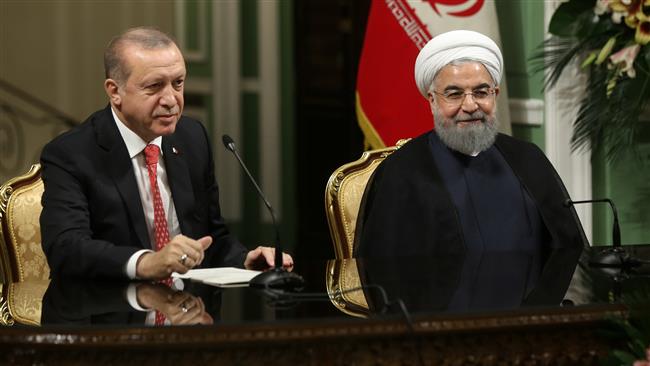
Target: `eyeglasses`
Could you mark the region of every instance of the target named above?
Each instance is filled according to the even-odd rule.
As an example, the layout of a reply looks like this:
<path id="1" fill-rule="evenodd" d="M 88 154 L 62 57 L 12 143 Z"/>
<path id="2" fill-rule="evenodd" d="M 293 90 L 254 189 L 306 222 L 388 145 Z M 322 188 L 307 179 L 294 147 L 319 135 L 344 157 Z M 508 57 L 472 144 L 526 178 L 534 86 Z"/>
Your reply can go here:
<path id="1" fill-rule="evenodd" d="M 481 89 L 476 89 L 470 92 L 466 92 L 458 90 L 450 90 L 443 93 L 438 92 L 434 90 L 433 93 L 441 96 L 445 102 L 451 105 L 458 105 L 462 104 L 465 99 L 466 95 L 471 95 L 473 99 L 476 103 L 483 104 L 487 103 L 492 101 L 492 97 L 496 92 L 496 88 L 479 88 Z"/>

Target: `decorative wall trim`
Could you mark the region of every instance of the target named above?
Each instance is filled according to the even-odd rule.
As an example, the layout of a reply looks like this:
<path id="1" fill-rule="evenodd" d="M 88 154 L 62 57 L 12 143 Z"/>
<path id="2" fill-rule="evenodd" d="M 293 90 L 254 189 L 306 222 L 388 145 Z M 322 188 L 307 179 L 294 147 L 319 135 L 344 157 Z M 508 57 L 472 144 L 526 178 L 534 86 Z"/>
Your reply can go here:
<path id="1" fill-rule="evenodd" d="M 584 76 L 579 72 L 578 65 L 565 69 L 564 75 L 553 89 L 545 92 L 545 114 L 546 118 L 545 131 L 545 153 L 561 177 L 572 199 L 592 199 L 591 151 L 572 152 L 570 139 L 573 133 L 573 122 L 577 113 L 583 93 L 581 88 L 575 87 L 585 83 Z M 592 244 L 593 238 L 592 205 L 579 205 L 575 207 L 588 240 Z M 561 2 L 560 0 L 552 0 L 544 3 L 545 29 L 547 29 L 552 15 Z"/>
<path id="2" fill-rule="evenodd" d="M 280 67 L 279 36 L 279 1 L 258 0 L 258 28 L 259 50 L 258 55 L 259 75 L 260 117 L 259 124 L 261 151 L 260 162 L 261 180 L 268 198 L 274 205 L 276 216 L 279 221 L 282 217 L 281 180 L 282 174 L 277 174 L 281 171 L 281 140 L 280 109 L 280 85 L 279 81 Z M 261 201 L 259 211 L 263 222 L 268 223 L 272 221 L 269 212 Z"/>
<path id="3" fill-rule="evenodd" d="M 207 60 L 208 48 L 207 44 L 206 7 L 206 1 L 196 1 L 196 14 L 197 24 L 191 26 L 197 30 L 198 49 L 189 49 L 186 47 L 187 43 L 187 37 L 189 24 L 187 24 L 187 2 L 183 0 L 177 0 L 174 2 L 175 18 L 175 24 L 176 36 L 186 61 L 195 62 L 204 62 Z"/>
<path id="4" fill-rule="evenodd" d="M 261 88 L 259 79 L 255 78 L 243 78 L 241 82 L 241 89 L 243 92 L 254 93 L 259 93 Z"/>
<path id="5" fill-rule="evenodd" d="M 540 99 L 523 99 L 511 98 L 509 101 L 509 105 L 511 120 L 512 124 L 520 125 L 541 126 L 544 120 L 544 101 Z"/>
<path id="6" fill-rule="evenodd" d="M 214 126 L 212 140 L 215 144 L 215 160 L 217 177 L 220 187 L 220 202 L 223 216 L 231 222 L 241 221 L 242 215 L 242 198 L 240 169 L 235 159 L 222 149 L 218 147 L 223 134 L 228 134 L 237 142 L 241 142 L 241 101 L 240 24 L 239 1 L 214 1 L 212 5 L 212 53 L 220 57 L 212 57 L 212 75 L 213 85 L 212 102 L 214 114 Z"/>

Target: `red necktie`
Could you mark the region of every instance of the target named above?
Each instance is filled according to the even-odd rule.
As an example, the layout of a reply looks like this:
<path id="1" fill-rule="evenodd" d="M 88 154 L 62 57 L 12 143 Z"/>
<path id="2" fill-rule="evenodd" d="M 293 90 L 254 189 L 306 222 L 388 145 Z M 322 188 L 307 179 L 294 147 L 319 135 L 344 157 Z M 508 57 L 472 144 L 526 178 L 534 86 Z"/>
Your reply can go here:
<path id="1" fill-rule="evenodd" d="M 157 180 L 157 167 L 160 151 L 159 147 L 153 144 L 149 144 L 144 148 L 145 159 L 149 175 L 150 186 L 153 199 L 154 217 L 154 227 L 156 247 L 156 251 L 161 250 L 169 240 L 169 234 L 167 224 L 167 220 L 164 209 Z M 158 325 L 164 325 L 165 317 L 163 313 L 156 311 L 155 324 Z M 160 282 L 168 286 L 171 286 L 171 277 Z"/>

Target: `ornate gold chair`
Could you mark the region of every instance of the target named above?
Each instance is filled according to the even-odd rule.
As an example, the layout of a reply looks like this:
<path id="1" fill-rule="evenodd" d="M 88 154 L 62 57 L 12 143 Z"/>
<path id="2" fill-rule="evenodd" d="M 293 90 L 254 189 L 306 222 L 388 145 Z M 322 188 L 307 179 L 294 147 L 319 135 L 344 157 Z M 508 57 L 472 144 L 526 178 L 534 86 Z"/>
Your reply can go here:
<path id="1" fill-rule="evenodd" d="M 411 139 L 403 139 L 398 141 L 396 145 L 391 147 L 364 152 L 358 160 L 344 165 L 334 171 L 330 177 L 325 190 L 325 209 L 331 235 L 335 250 L 336 259 L 352 258 L 355 229 L 358 212 L 366 185 L 373 172 L 384 159 Z"/>
<path id="2" fill-rule="evenodd" d="M 362 286 L 356 261 L 353 257 L 346 259 L 336 259 L 327 261 L 326 278 L 326 288 L 330 299 L 334 306 L 342 312 L 346 314 L 358 317 L 368 317 L 369 313 L 369 308 Z"/>
<path id="3" fill-rule="evenodd" d="M 42 309 L 42 301 L 51 280 L 30 280 L 23 282 L 16 282 L 5 284 L 0 286 L 4 286 L 0 300 L 0 325 L 11 326 L 15 323 L 27 325 L 40 325 Z"/>
<path id="4" fill-rule="evenodd" d="M 364 293 L 361 289 L 361 283 L 356 262 L 352 257 L 356 223 L 358 212 L 365 188 L 373 172 L 384 159 L 411 139 L 401 139 L 395 146 L 364 152 L 360 159 L 342 166 L 333 172 L 326 186 L 325 193 L 325 205 L 326 215 L 335 251 L 336 260 L 329 261 L 327 266 L 326 281 L 326 286 L 330 299 L 336 308 L 347 314 L 359 317 L 367 317 L 369 307 Z"/>
<path id="5" fill-rule="evenodd" d="M 50 270 L 41 246 L 41 240 L 39 219 L 42 208 L 41 203 L 41 198 L 44 188 L 40 175 L 40 164 L 34 164 L 26 174 L 11 179 L 0 187 L 0 261 L 2 281 L 2 295 L 0 299 L 0 322 L 10 326 L 14 320 L 26 324 L 38 324 L 40 320 L 40 301 L 47 287 Z"/>
<path id="6" fill-rule="evenodd" d="M 13 178 L 0 187 L 0 245 L 0 253 L 5 280 L 12 282 L 20 282 L 28 280 L 47 280 L 49 276 L 49 268 L 41 246 L 41 239 L 39 219 L 42 210 L 41 199 L 44 188 L 40 175 L 40 164 L 34 164 L 26 174 Z"/>

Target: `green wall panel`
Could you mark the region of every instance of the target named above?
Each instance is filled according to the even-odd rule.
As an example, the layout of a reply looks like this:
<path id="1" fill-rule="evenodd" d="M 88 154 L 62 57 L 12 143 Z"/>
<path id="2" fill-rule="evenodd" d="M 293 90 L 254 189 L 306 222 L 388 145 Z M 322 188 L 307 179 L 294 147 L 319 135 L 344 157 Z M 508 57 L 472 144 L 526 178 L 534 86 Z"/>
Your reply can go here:
<path id="1" fill-rule="evenodd" d="M 242 52 L 241 56 L 242 64 L 242 77 L 257 77 L 259 72 L 258 57 L 258 26 L 257 22 L 258 16 L 257 0 L 242 0 L 241 5 L 241 38 Z"/>
<path id="2" fill-rule="evenodd" d="M 606 162 L 601 151 L 594 153 L 593 170 L 593 198 L 599 198 L 610 197 L 617 206 L 621 230 L 622 244 L 650 243 L 650 143 L 644 143 L 639 145 L 639 156 L 628 156 L 613 163 Z M 610 209 L 604 204 L 594 205 L 594 245 L 612 244 L 612 226 L 613 216 Z"/>
<path id="3" fill-rule="evenodd" d="M 262 188 L 264 185 L 259 176 L 260 168 L 260 162 L 259 109 L 259 97 L 257 93 L 248 93 L 244 92 L 242 96 L 241 114 L 243 123 L 241 148 L 242 158 L 246 164 L 251 174 Z M 256 190 L 242 170 L 242 190 L 243 212 L 242 222 L 246 225 L 245 230 L 239 233 L 239 238 L 250 247 L 256 246 L 262 238 L 259 236 L 260 218 L 260 199 Z"/>
<path id="4" fill-rule="evenodd" d="M 534 126 L 519 124 L 512 124 L 512 135 L 517 138 L 534 143 L 542 149 L 546 148 L 545 147 L 545 141 L 544 130 L 542 126 Z"/>
<path id="5" fill-rule="evenodd" d="M 543 99 L 543 73 L 534 74 L 528 60 L 535 51 L 537 46 L 544 40 L 544 1 L 517 1 L 511 0 L 509 1 L 497 1 L 496 3 L 506 75 L 509 98 L 526 99 Z M 519 124 L 512 124 L 512 136 L 534 143 L 544 150 L 545 144 L 544 127 Z"/>
<path id="6" fill-rule="evenodd" d="M 201 4 L 206 8 L 204 12 L 199 11 L 198 4 L 198 0 L 187 0 L 182 3 L 184 7 L 185 15 L 184 25 L 185 37 L 184 47 L 188 51 L 196 51 L 200 50 L 199 32 L 201 32 L 200 27 L 199 16 L 203 20 L 205 41 L 205 59 L 193 61 L 191 60 L 186 60 L 188 71 L 188 76 L 196 78 L 208 78 L 212 76 L 212 23 L 211 12 L 212 3 L 208 1 Z"/>
<path id="7" fill-rule="evenodd" d="M 506 72 L 509 93 L 511 97 L 520 98 L 543 98 L 542 88 L 543 84 L 543 73 L 534 73 L 528 61 L 544 38 L 544 1 L 498 1 L 496 4 Z"/>

